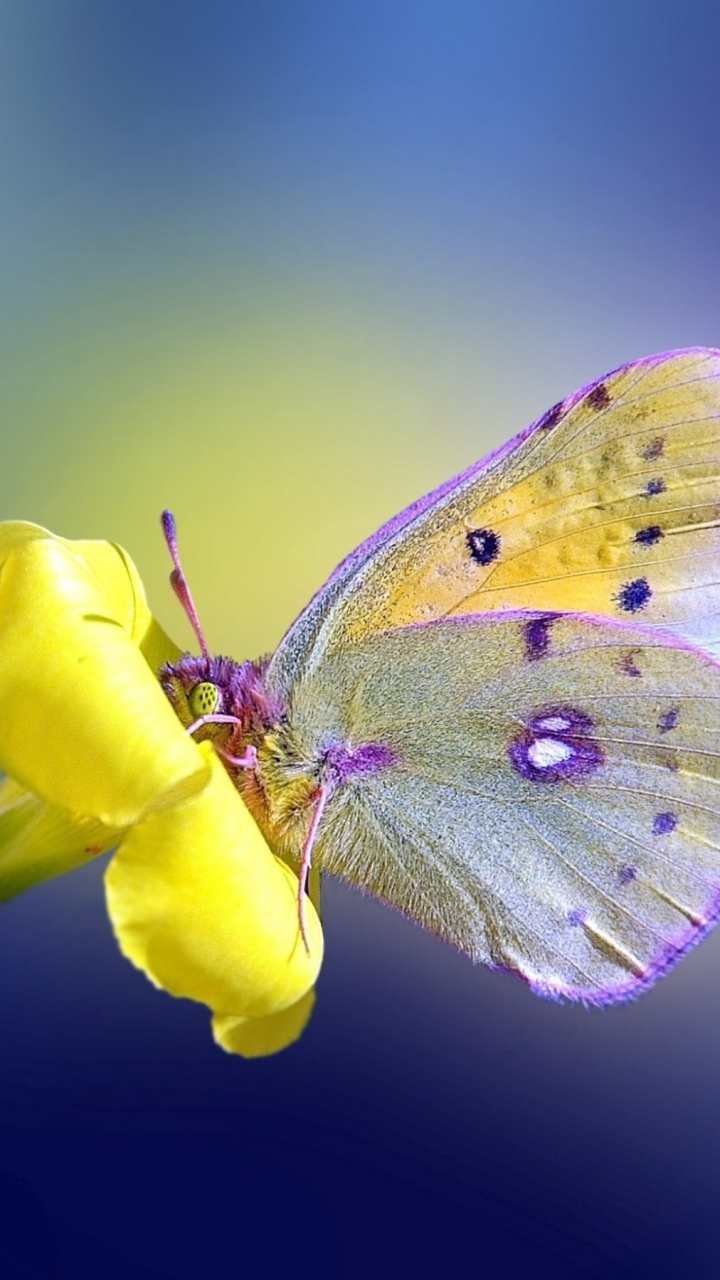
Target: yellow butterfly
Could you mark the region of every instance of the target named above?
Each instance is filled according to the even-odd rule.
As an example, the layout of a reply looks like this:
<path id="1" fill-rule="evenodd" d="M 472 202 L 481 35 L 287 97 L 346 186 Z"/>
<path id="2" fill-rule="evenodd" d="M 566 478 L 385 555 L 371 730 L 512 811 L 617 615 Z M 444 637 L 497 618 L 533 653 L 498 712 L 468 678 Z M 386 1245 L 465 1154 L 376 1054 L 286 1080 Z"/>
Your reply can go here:
<path id="1" fill-rule="evenodd" d="M 386 901 L 479 961 L 516 972 L 541 994 L 606 1004 L 643 990 L 705 934 L 720 912 L 720 665 L 720 572 L 717 559 L 720 504 L 720 352 L 699 349 L 654 356 L 619 369 L 562 401 L 502 449 L 398 515 L 344 561 L 299 617 L 269 661 L 241 664 L 209 656 L 179 562 L 172 517 L 165 513 L 166 535 L 175 560 L 174 584 L 194 624 L 204 653 L 164 668 L 163 684 L 185 724 L 201 737 L 211 736 L 272 847 L 301 870 L 301 895 L 310 862 Z"/>

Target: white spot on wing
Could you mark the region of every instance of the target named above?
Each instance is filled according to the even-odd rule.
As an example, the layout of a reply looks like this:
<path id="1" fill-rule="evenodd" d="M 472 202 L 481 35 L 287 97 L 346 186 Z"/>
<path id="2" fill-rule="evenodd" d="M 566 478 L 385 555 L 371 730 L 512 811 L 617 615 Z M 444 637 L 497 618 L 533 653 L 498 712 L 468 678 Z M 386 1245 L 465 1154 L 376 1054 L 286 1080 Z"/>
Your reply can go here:
<path id="1" fill-rule="evenodd" d="M 573 749 L 566 743 L 553 738 L 539 738 L 530 745 L 527 752 L 530 763 L 536 768 L 542 769 L 552 767 L 570 759 L 573 754 Z"/>
<path id="2" fill-rule="evenodd" d="M 545 732 L 556 733 L 566 731 L 571 728 L 571 722 L 563 716 L 556 715 L 546 717 L 541 719 L 536 722 L 535 727 Z"/>

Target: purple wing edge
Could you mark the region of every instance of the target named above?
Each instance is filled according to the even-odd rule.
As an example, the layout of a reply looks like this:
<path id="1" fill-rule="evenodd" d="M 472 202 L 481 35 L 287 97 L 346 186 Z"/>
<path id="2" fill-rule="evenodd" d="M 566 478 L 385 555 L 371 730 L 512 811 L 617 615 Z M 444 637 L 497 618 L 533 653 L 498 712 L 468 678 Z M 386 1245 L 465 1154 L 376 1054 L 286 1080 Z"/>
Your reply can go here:
<path id="1" fill-rule="evenodd" d="M 545 426 L 549 414 L 561 408 L 563 417 L 592 390 L 605 380 L 630 369 L 648 369 L 671 360 L 696 354 L 720 357 L 720 349 L 698 346 L 671 350 L 625 363 L 592 380 L 550 409 L 509 440 L 407 507 L 384 524 L 343 559 L 312 597 L 282 638 L 279 648 L 299 621 L 315 606 L 322 595 L 337 582 L 339 578 L 360 565 L 378 548 L 449 493 L 476 475 L 494 468 L 536 432 Z"/>
<path id="2" fill-rule="evenodd" d="M 605 1007 L 638 998 L 674 967 L 710 933 L 720 918 L 720 888 L 710 897 L 709 908 L 701 922 L 689 925 L 661 948 L 657 956 L 642 973 L 612 987 L 588 989 L 534 981 L 520 970 L 506 965 L 488 966 L 496 971 L 509 973 L 518 978 L 538 996 L 557 1002 L 570 1001 L 590 1007 Z M 701 658 L 708 666 L 720 668 L 720 661 L 692 643 L 646 626 L 605 616 L 568 611 L 549 612 L 516 610 L 474 615 L 462 615 L 415 624 L 385 634 L 390 635 L 401 631 L 418 630 L 451 625 L 492 626 L 502 622 L 526 622 L 534 618 L 571 619 L 627 633 L 629 641 L 648 639 L 659 647 L 685 650 Z"/>
<path id="3" fill-rule="evenodd" d="M 570 610 L 499 610 L 485 613 L 454 615 L 409 624 L 404 627 L 389 629 L 382 634 L 386 637 L 411 631 L 459 625 L 491 626 L 501 622 L 526 622 L 534 620 L 547 620 L 552 621 L 570 619 L 627 633 L 629 644 L 635 638 L 640 643 L 643 637 L 654 642 L 659 647 L 686 650 L 703 659 L 708 665 L 720 668 L 720 656 L 711 655 L 700 646 L 666 631 L 636 622 L 603 615 Z"/>
<path id="4" fill-rule="evenodd" d="M 588 1007 L 605 1007 L 626 1002 L 640 997 L 707 937 L 720 919 L 720 888 L 711 898 L 705 918 L 697 924 L 690 924 L 671 941 L 667 942 L 642 973 L 613 987 L 601 988 L 597 990 L 563 986 L 533 981 L 516 969 L 508 970 L 529 986 L 533 993 L 543 998 L 562 1003 L 564 1000 L 581 1003 Z"/>
<path id="5" fill-rule="evenodd" d="M 694 355 L 720 357 L 720 349 L 700 346 L 674 349 L 625 363 L 592 380 L 546 412 L 510 440 L 416 501 L 392 518 L 344 558 L 315 594 L 289 629 L 280 646 L 297 624 L 339 578 L 363 563 L 367 557 L 435 503 L 469 479 L 496 466 L 537 431 L 545 426 L 549 415 L 559 408 L 564 416 L 592 390 L 605 380 L 630 369 L 646 370 L 672 360 Z M 673 941 L 667 942 L 643 973 L 609 988 L 586 989 L 534 981 L 517 969 L 499 965 L 489 967 L 515 975 L 538 996 L 557 1002 L 566 1000 L 581 1003 L 588 1007 L 605 1007 L 638 998 L 676 965 L 708 935 L 720 917 L 720 892 L 719 888 L 710 900 L 709 909 L 701 923 L 688 925 Z M 411 629 L 448 625 L 492 625 L 504 621 L 527 621 L 534 618 L 558 619 L 566 617 L 627 632 L 629 637 L 645 636 L 660 646 L 687 650 L 701 657 L 708 665 L 720 667 L 720 661 L 692 643 L 652 628 L 605 616 L 566 611 L 503 611 L 490 614 L 463 615 L 413 624 Z M 409 919 L 414 918 L 392 903 L 387 903 Z"/>

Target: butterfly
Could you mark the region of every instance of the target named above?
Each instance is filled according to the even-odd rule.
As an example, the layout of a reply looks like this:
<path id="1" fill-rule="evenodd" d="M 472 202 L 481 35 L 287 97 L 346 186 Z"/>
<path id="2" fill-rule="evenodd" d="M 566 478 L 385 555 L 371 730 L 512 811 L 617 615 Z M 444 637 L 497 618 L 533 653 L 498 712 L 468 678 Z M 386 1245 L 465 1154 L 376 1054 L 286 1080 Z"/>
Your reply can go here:
<path id="1" fill-rule="evenodd" d="M 210 736 L 272 848 L 299 871 L 302 898 L 310 863 L 393 906 L 478 962 L 514 972 L 541 995 L 603 1005 L 638 995 L 708 933 L 720 908 L 720 351 L 693 349 L 658 355 L 623 366 L 562 400 L 508 444 L 396 516 L 343 561 L 293 624 L 270 659 L 239 664 L 209 655 L 179 560 L 173 518 L 165 512 L 165 533 L 176 564 L 172 580 L 198 634 L 203 656 L 186 656 L 162 671 L 163 684 L 182 720 L 198 737 Z"/>

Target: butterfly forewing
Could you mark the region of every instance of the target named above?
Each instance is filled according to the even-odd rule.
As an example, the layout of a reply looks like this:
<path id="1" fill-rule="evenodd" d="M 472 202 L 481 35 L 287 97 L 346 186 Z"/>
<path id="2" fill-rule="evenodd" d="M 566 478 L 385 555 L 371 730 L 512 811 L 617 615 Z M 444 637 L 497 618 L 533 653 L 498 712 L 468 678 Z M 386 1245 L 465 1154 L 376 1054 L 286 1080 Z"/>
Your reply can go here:
<path id="1" fill-rule="evenodd" d="M 328 741 L 381 743 L 393 762 L 375 773 L 346 782 L 329 805 L 318 848 L 322 867 L 390 902 L 477 960 L 515 970 L 539 991 L 603 1003 L 636 994 L 704 935 L 720 908 L 720 668 L 704 655 L 650 631 L 601 619 L 525 614 L 459 619 L 380 634 L 327 657 L 293 689 L 292 720 L 309 753 L 321 754 Z"/>
<path id="2" fill-rule="evenodd" d="M 720 652 L 720 353 L 699 349 L 648 358 L 615 371 L 559 403 L 505 448 L 403 513 L 349 557 L 284 639 L 270 667 L 278 687 L 288 690 L 301 669 L 319 661 L 323 654 L 386 630 L 450 616 L 518 609 L 573 610 L 640 622 L 697 643 L 710 652 Z"/>

